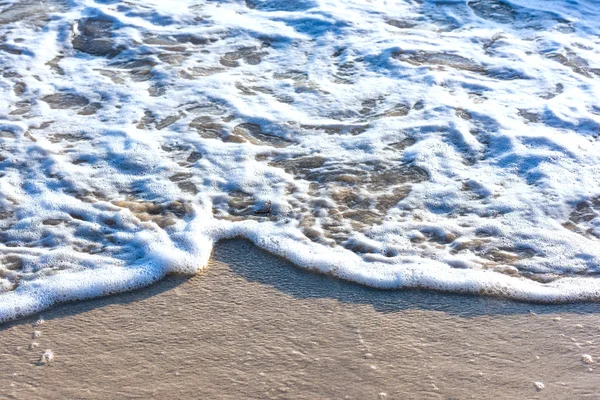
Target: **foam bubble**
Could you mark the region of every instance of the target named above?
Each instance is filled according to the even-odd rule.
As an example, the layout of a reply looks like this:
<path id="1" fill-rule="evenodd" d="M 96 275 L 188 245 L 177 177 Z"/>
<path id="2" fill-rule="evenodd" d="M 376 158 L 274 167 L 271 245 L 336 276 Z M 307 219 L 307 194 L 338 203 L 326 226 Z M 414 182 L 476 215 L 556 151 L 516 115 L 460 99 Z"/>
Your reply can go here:
<path id="1" fill-rule="evenodd" d="M 50 365 L 53 360 L 54 362 L 54 354 L 52 350 L 48 349 L 44 351 L 44 352 L 41 356 L 39 361 L 38 364 L 43 365 Z"/>

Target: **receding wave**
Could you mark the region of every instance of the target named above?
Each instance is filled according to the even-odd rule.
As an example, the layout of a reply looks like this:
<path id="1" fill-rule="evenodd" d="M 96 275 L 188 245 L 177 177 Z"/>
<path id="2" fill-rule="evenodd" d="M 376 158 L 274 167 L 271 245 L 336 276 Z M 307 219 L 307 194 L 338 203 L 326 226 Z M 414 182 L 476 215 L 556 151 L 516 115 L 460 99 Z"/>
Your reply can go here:
<path id="1" fill-rule="evenodd" d="M 551 302 L 600 299 L 600 30 L 600 12 L 594 0 L 361 1 L 316 0 L 132 1 L 82 0 L 25 1 L 0 2 L 0 321 L 36 312 L 58 302 L 100 296 L 147 285 L 170 273 L 192 274 L 205 266 L 215 241 L 238 235 L 305 268 L 380 288 L 419 287 Z"/>

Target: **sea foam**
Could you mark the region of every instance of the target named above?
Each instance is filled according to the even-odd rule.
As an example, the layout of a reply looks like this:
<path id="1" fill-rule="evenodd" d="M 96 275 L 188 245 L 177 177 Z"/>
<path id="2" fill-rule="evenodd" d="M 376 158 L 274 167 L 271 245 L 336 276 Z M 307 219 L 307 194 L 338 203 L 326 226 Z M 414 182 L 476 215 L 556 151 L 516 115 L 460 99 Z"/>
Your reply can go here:
<path id="1" fill-rule="evenodd" d="M 207 264 L 213 244 L 222 239 L 240 236 L 303 267 L 379 288 L 419 287 L 548 302 L 600 299 L 600 122 L 600 10 L 594 0 L 500 1 L 340 1 L 328 0 L 128 1 L 4 1 L 0 7 L 0 321 L 34 313 L 58 302 L 102 296 L 148 285 L 171 273 L 193 274 Z"/>

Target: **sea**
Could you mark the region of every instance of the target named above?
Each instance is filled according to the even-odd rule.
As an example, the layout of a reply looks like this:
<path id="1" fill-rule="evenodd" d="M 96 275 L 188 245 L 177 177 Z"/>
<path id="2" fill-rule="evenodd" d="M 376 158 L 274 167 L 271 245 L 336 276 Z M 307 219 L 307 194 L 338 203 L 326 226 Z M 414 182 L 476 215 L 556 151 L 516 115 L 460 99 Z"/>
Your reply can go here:
<path id="1" fill-rule="evenodd" d="M 600 300 L 600 0 L 0 0 L 0 322 L 32 314 L 61 302 L 98 297 L 150 285 L 168 274 L 194 274 L 206 267 L 215 242 L 238 236 L 305 269 L 382 289 L 421 288 L 549 303 Z"/>

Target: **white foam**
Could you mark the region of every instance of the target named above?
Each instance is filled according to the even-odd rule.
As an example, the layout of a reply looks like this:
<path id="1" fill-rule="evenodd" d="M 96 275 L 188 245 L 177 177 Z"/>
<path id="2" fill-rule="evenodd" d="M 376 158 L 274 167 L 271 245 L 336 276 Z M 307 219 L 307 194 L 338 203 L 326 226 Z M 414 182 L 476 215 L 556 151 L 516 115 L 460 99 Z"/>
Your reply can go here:
<path id="1" fill-rule="evenodd" d="M 588 364 L 593 364 L 594 362 L 594 361 L 591 355 L 587 354 L 583 354 L 581 358 L 583 363 Z"/>
<path id="2" fill-rule="evenodd" d="M 592 1 L 431 2 L 394 1 L 380 4 L 367 1 L 306 0 L 294 2 L 272 0 L 232 1 L 129 2 L 125 5 L 81 0 L 64 3 L 4 3 L 0 7 L 0 130 L 0 321 L 36 312 L 58 302 L 106 295 L 151 284 L 170 272 L 191 274 L 206 266 L 214 242 L 238 235 L 299 265 L 367 285 L 384 288 L 422 287 L 442 290 L 503 295 L 518 299 L 548 302 L 599 299 L 600 256 L 600 109 L 596 101 L 600 96 L 600 12 Z M 270 215 L 257 214 L 268 200 L 273 203 Z"/>
<path id="3" fill-rule="evenodd" d="M 54 354 L 52 350 L 48 349 L 46 350 L 45 350 L 43 354 L 42 354 L 38 363 L 41 365 L 50 365 L 53 360 L 54 362 Z"/>

